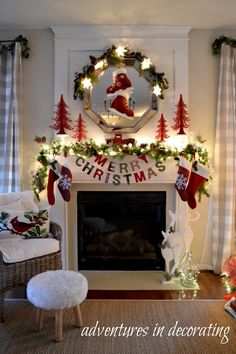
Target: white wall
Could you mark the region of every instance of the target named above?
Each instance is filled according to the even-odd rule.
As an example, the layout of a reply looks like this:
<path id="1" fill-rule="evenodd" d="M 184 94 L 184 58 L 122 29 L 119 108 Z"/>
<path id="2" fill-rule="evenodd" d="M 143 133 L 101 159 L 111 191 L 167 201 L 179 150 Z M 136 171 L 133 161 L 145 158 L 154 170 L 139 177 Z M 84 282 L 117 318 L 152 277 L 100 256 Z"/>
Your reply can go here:
<path id="1" fill-rule="evenodd" d="M 27 37 L 30 43 L 31 51 L 31 55 L 28 60 L 24 60 L 25 88 L 25 116 L 23 124 L 22 140 L 23 154 L 23 162 L 22 160 L 24 174 L 23 183 L 23 189 L 30 188 L 30 170 L 32 165 L 34 154 L 37 150 L 37 147 L 33 140 L 36 134 L 40 136 L 44 135 L 50 138 L 53 136 L 52 129 L 48 128 L 52 121 L 54 106 L 54 95 L 53 91 L 54 77 L 54 70 L 53 66 L 54 60 L 54 50 L 53 35 L 50 30 L 40 30 L 36 31 L 30 31 L 20 32 Z M 211 155 L 213 151 L 217 95 L 218 71 L 219 58 L 212 56 L 210 47 L 213 40 L 222 34 L 236 38 L 236 30 L 231 32 L 222 30 L 213 31 L 205 30 L 191 30 L 189 38 L 189 110 L 191 121 L 191 129 L 196 133 L 200 133 L 207 141 L 207 145 L 211 153 Z M 192 225 L 194 233 L 194 240 L 192 246 L 194 259 L 198 262 L 201 254 L 207 221 L 208 205 L 208 200 L 204 197 L 202 203 L 197 207 L 201 215 L 201 222 Z M 18 32 L 0 31 L 0 39 L 13 38 L 20 34 Z"/>

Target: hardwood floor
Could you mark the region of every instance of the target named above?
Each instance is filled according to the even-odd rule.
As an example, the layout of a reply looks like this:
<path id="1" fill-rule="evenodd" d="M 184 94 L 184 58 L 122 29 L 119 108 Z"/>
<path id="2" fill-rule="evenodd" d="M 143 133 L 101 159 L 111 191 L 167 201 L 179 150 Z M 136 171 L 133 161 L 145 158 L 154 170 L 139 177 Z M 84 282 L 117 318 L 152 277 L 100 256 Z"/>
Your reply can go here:
<path id="1" fill-rule="evenodd" d="M 198 283 L 200 288 L 200 290 L 195 291 L 187 289 L 183 291 L 175 290 L 113 290 L 89 290 L 87 298 L 90 299 L 154 299 L 152 300 L 159 299 L 185 300 L 190 299 L 223 299 L 223 295 L 225 294 L 225 289 L 221 281 L 219 276 L 209 271 L 201 271 L 199 277 Z M 25 289 L 22 287 L 10 292 L 6 293 L 6 298 L 14 299 L 25 298 Z"/>
<path id="2" fill-rule="evenodd" d="M 223 299 L 223 295 L 225 294 L 225 289 L 221 281 L 220 276 L 213 273 L 209 271 L 201 271 L 198 283 L 201 290 L 187 290 L 189 289 L 178 291 L 180 290 L 139 290 L 141 291 L 133 290 L 89 290 L 87 298 L 90 299 L 154 299 L 179 299 L 183 300 L 192 299 Z"/>

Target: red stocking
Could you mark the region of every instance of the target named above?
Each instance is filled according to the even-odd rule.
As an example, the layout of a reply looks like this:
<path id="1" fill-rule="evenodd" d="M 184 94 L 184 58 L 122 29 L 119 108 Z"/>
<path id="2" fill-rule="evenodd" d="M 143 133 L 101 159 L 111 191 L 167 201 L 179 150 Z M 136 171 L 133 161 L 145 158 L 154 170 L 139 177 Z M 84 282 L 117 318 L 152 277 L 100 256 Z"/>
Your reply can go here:
<path id="1" fill-rule="evenodd" d="M 59 179 L 58 188 L 63 198 L 66 202 L 69 202 L 71 197 L 69 189 L 71 185 L 72 178 L 72 174 L 70 170 L 67 167 L 63 166 L 61 168 Z"/>
<path id="2" fill-rule="evenodd" d="M 199 188 L 207 179 L 209 175 L 209 171 L 203 166 L 198 163 L 195 165 L 197 166 L 192 168 L 188 184 L 186 190 L 188 206 L 192 209 L 196 208 L 197 205 L 195 197 L 195 194 Z"/>
<path id="3" fill-rule="evenodd" d="M 182 156 L 180 157 L 178 173 L 177 178 L 175 185 L 175 187 L 179 194 L 181 199 L 184 201 L 188 201 L 187 200 L 186 188 L 190 172 L 191 168 L 191 163 L 183 157 Z"/>
<path id="4" fill-rule="evenodd" d="M 58 181 L 59 175 L 54 171 L 55 170 L 51 167 L 49 171 L 48 177 L 47 192 L 48 201 L 50 205 L 54 205 L 55 201 L 54 190 L 54 183 L 57 179 Z"/>

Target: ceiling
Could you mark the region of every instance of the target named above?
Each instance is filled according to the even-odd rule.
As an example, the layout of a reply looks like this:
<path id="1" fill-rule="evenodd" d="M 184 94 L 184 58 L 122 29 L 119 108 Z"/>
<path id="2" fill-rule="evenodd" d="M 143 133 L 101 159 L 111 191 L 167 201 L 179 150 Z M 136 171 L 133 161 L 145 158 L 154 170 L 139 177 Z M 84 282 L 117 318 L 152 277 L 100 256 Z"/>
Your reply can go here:
<path id="1" fill-rule="evenodd" d="M 46 29 L 53 25 L 62 26 L 92 24 L 97 25 L 101 24 L 106 25 L 137 25 L 190 26 L 197 29 L 236 29 L 236 0 L 230 0 L 25 0 L 24 0 L 0 0 L 0 29 Z"/>

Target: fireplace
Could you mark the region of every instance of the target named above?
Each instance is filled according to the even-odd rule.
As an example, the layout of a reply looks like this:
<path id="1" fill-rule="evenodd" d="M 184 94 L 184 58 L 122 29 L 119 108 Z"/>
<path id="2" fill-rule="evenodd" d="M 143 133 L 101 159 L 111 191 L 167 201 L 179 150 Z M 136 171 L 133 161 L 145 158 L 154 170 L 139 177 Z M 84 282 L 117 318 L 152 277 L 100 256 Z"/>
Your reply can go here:
<path id="1" fill-rule="evenodd" d="M 140 191 L 121 191 L 117 192 L 113 191 L 77 191 L 78 231 L 78 269 L 83 270 L 164 270 L 164 261 L 160 251 L 160 245 L 163 239 L 161 231 L 166 229 L 166 191 L 150 191 L 146 192 Z"/>
<path id="2" fill-rule="evenodd" d="M 154 184 L 154 180 L 143 183 L 120 184 L 116 186 L 108 183 L 98 183 L 93 178 L 89 180 L 90 176 L 84 175 L 75 169 L 76 164 L 68 159 L 73 175 L 73 181 L 70 189 L 71 195 L 71 199 L 70 203 L 65 203 L 57 187 L 55 193 L 56 201 L 55 205 L 51 210 L 51 216 L 53 220 L 61 225 L 63 231 L 62 246 L 62 259 L 64 268 L 77 271 L 83 268 L 100 269 L 105 269 L 110 268 L 110 264 L 116 264 L 116 268 L 135 269 L 133 268 L 146 269 L 164 269 L 164 264 L 158 244 L 162 241 L 162 236 L 160 231 L 165 230 L 171 222 L 169 210 L 183 216 L 176 223 L 175 228 L 177 232 L 183 232 L 186 228 L 187 222 L 185 217 L 186 213 L 187 204 L 181 201 L 177 194 L 174 183 L 176 179 L 176 167 L 175 162 L 167 159 L 166 170 L 158 175 Z M 117 255 L 113 255 L 116 262 L 109 260 L 108 253 L 105 258 L 101 251 L 97 260 L 90 245 L 90 253 L 86 254 L 85 242 L 87 242 L 87 238 L 82 233 L 84 227 L 87 234 L 91 234 L 90 238 L 98 235 L 101 227 L 101 223 L 114 224 L 114 221 L 107 220 L 108 213 L 105 209 L 105 204 L 109 212 L 115 208 L 110 208 L 111 202 L 115 203 L 115 197 L 120 194 L 118 201 L 126 201 L 134 195 L 139 196 L 135 201 L 139 213 L 136 214 L 136 219 L 139 223 L 143 222 L 145 230 L 154 224 L 153 228 L 149 234 L 154 245 L 156 257 L 150 251 L 148 261 L 140 259 L 140 254 L 129 261 L 127 259 L 125 263 Z M 153 214 L 147 210 L 158 210 L 158 215 L 161 215 L 162 221 L 157 224 L 156 219 L 150 222 L 149 217 Z M 128 218 L 126 212 L 121 219 L 123 223 Z M 131 230 L 125 234 L 128 238 L 134 231 Z M 97 221 L 98 223 L 91 227 L 91 221 Z M 100 197 L 100 201 L 93 200 L 94 196 Z M 98 206 L 94 209 L 88 206 L 93 206 L 97 202 Z M 131 205 L 133 200 L 132 198 L 127 205 Z M 110 234 L 111 239 L 117 235 Z M 105 197 L 109 200 L 105 203 Z M 115 213 L 113 218 L 119 214 Z M 126 210 L 131 211 L 131 207 Z M 110 229 L 110 233 L 115 232 Z M 136 244 L 141 241 L 135 241 Z"/>

